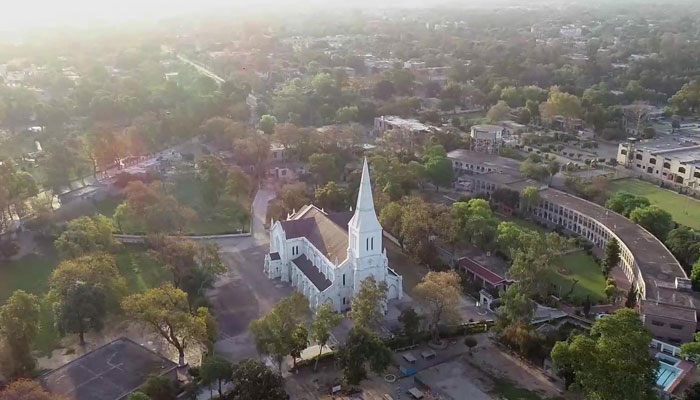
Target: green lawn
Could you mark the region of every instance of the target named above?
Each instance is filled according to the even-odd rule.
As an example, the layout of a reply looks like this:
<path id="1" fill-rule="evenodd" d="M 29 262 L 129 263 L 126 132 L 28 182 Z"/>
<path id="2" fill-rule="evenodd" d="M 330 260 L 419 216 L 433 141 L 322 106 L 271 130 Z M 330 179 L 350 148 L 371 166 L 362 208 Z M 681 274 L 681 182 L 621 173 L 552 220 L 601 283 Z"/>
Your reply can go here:
<path id="1" fill-rule="evenodd" d="M 501 221 L 511 222 L 524 229 L 533 230 L 542 234 L 545 234 L 552 231 L 540 225 L 539 225 L 532 221 L 521 218 L 511 216 L 507 216 L 499 214 L 497 214 L 497 218 Z"/>
<path id="2" fill-rule="evenodd" d="M 572 297 L 576 299 L 580 302 L 584 301 L 589 294 L 592 302 L 599 302 L 606 299 L 604 291 L 606 281 L 598 265 L 593 258 L 583 251 L 579 251 L 562 256 L 556 261 L 555 266 L 556 270 L 551 272 L 550 281 L 556 288 L 561 296 L 569 292 L 575 280 L 578 281 L 574 287 Z"/>
<path id="3" fill-rule="evenodd" d="M 653 184 L 637 179 L 624 179 L 611 182 L 610 192 L 623 191 L 648 198 L 651 203 L 658 206 L 671 214 L 676 222 L 690 227 L 696 229 L 700 229 L 700 201 L 691 198 L 657 186 Z"/>
<path id="4" fill-rule="evenodd" d="M 37 248 L 36 252 L 23 257 L 0 265 L 0 305 L 15 291 L 19 289 L 41 296 L 47 292 L 50 275 L 59 262 L 59 258 L 51 242 L 42 242 Z M 149 257 L 146 249 L 141 246 L 126 245 L 121 247 L 115 255 L 118 269 L 127 281 L 129 293 L 136 293 L 158 285 L 167 280 L 171 279 L 170 273 L 164 269 L 161 265 Z M 39 333 L 34 347 L 43 354 L 50 354 L 52 350 L 56 348 L 59 338 L 58 332 L 54 329 L 52 309 L 49 303 L 42 301 Z"/>
<path id="5" fill-rule="evenodd" d="M 48 280 L 50 275 L 54 268 L 58 263 L 58 256 L 51 242 L 42 242 L 38 244 L 36 252 L 25 256 L 17 260 L 0 263 L 0 304 L 10 297 L 13 292 L 20 289 L 35 294 L 41 294 L 45 292 L 48 286 Z"/>

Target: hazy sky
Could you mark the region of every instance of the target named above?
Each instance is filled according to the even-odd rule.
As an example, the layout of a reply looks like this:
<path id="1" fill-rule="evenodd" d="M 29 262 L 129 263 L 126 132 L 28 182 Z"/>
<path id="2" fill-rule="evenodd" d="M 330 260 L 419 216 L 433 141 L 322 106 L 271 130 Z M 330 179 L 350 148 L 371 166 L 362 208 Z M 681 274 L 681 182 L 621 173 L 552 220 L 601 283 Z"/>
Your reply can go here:
<path id="1" fill-rule="evenodd" d="M 285 6 L 304 8 L 315 6 L 336 7 L 340 4 L 357 6 L 378 4 L 377 0 L 353 0 L 349 2 L 342 0 L 0 0 L 0 30 L 13 30 L 25 28 L 65 26 L 84 26 L 91 23 L 154 20 L 191 13 L 213 13 L 219 10 L 241 8 L 263 8 L 268 7 L 273 9 Z M 433 4 L 444 1 L 438 0 L 379 0 L 383 5 L 416 5 Z"/>

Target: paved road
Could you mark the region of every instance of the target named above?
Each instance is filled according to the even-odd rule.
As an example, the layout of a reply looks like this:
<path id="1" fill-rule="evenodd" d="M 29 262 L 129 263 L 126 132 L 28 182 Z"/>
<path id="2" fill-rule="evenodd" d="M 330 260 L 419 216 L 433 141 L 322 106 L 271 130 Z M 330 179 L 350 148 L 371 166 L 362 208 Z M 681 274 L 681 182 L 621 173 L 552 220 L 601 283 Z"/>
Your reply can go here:
<path id="1" fill-rule="evenodd" d="M 211 71 L 201 64 L 198 63 L 191 60 L 186 57 L 181 55 L 177 55 L 178 59 L 179 59 L 183 62 L 195 67 L 196 70 L 202 74 L 211 78 L 217 82 L 218 84 L 222 84 L 225 80 Z"/>
<path id="2" fill-rule="evenodd" d="M 222 255 L 228 267 L 228 272 L 217 281 L 214 288 L 207 294 L 218 317 L 220 338 L 214 346 L 218 353 L 234 361 L 247 357 L 257 357 L 257 352 L 252 338 L 247 328 L 251 321 L 264 315 L 273 307 L 276 302 L 292 293 L 292 288 L 277 281 L 270 280 L 262 273 L 265 254 L 269 251 L 269 237 L 264 226 L 268 202 L 274 198 L 274 192 L 267 188 L 261 188 L 256 195 L 253 204 L 253 217 L 252 235 L 248 237 L 218 239 Z"/>

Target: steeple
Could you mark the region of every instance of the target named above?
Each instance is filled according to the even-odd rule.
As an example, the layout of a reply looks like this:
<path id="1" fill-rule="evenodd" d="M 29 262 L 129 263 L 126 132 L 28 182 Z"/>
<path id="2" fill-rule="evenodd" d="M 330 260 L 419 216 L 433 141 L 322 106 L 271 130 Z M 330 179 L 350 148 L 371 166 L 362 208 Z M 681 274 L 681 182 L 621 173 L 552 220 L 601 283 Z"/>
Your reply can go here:
<path id="1" fill-rule="evenodd" d="M 362 174 L 355 211 L 353 216 L 349 223 L 350 231 L 354 230 L 359 232 L 380 231 L 382 230 L 375 211 L 367 159 L 364 159 Z"/>

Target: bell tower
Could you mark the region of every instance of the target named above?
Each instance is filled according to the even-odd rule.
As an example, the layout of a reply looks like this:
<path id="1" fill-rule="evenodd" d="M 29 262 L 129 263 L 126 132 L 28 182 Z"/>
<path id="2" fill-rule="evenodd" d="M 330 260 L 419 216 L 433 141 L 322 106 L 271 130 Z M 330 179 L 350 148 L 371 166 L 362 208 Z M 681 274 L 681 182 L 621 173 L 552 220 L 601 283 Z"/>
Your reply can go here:
<path id="1" fill-rule="evenodd" d="M 354 277 L 354 287 L 355 291 L 359 290 L 360 283 L 368 277 L 372 276 L 378 282 L 384 281 L 386 273 L 385 256 L 383 252 L 382 237 L 383 230 L 379 222 L 375 211 L 367 159 L 365 157 L 357 201 L 354 214 L 348 225 L 348 258 L 353 261 Z"/>

